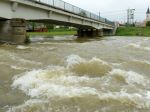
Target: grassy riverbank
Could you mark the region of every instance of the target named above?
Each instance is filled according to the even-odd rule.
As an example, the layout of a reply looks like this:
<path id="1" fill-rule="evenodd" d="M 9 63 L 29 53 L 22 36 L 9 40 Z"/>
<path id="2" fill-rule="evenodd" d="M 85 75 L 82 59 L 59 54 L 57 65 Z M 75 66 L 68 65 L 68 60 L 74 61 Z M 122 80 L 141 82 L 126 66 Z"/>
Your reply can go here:
<path id="1" fill-rule="evenodd" d="M 120 27 L 117 29 L 116 36 L 141 36 L 150 37 L 150 27 Z"/>
<path id="2" fill-rule="evenodd" d="M 73 35 L 77 34 L 77 31 L 75 30 L 52 30 L 48 32 L 28 32 L 27 35 L 30 36 L 34 36 L 38 35 L 39 37 L 39 35 L 44 36 L 51 36 L 64 35 Z"/>

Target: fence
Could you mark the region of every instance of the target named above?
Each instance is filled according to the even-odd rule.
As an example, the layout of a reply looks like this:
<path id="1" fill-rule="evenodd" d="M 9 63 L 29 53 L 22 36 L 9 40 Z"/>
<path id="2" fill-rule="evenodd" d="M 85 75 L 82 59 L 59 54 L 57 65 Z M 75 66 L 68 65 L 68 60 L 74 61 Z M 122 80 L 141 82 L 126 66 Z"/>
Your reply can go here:
<path id="1" fill-rule="evenodd" d="M 107 24 L 112 25 L 114 26 L 114 22 L 110 21 L 105 18 L 103 18 L 95 14 L 80 8 L 68 3 L 61 0 L 28 0 L 31 1 L 38 2 L 38 3 L 50 6 L 64 10 L 70 12 L 81 16 L 84 17 L 96 20 Z"/>

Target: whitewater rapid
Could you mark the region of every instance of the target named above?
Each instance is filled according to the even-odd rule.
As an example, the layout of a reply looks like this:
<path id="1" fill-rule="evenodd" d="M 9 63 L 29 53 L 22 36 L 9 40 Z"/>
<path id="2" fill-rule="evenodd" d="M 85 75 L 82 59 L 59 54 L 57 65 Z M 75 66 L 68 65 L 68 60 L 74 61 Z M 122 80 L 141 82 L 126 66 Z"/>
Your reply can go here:
<path id="1" fill-rule="evenodd" d="M 69 37 L 59 37 L 44 40 L 44 37 L 38 37 L 31 39 L 33 43 L 26 45 L 8 45 L 6 44 L 0 45 L 0 112 L 150 112 L 150 56 L 150 39 L 142 37 L 108 37 L 97 39 L 77 39 L 73 36 Z"/>
<path id="2" fill-rule="evenodd" d="M 69 55 L 66 60 L 66 66 L 49 66 L 46 68 L 37 70 L 33 70 L 14 77 L 13 80 L 12 88 L 16 89 L 16 88 L 21 90 L 27 95 L 31 97 L 31 99 L 27 101 L 23 104 L 19 106 L 10 108 L 9 112 L 28 112 L 32 110 L 34 111 L 39 109 L 44 112 L 73 112 L 78 111 L 74 108 L 70 108 L 69 109 L 70 105 L 74 105 L 79 109 L 78 112 L 83 112 L 85 107 L 92 107 L 90 112 L 105 112 L 107 109 L 107 112 L 111 111 L 114 107 L 118 106 L 123 107 L 130 108 L 134 110 L 143 109 L 150 109 L 150 93 L 148 85 L 150 84 L 149 78 L 142 75 L 132 71 L 127 71 L 113 68 L 110 64 L 100 59 L 95 57 L 89 60 L 87 60 L 77 55 Z M 54 109 L 52 105 L 61 106 L 58 108 L 63 108 L 59 102 L 64 102 L 63 99 L 71 100 L 70 104 L 66 101 L 68 107 L 63 109 L 53 110 Z M 103 105 L 104 110 L 98 110 Z M 109 106 L 110 104 L 112 108 L 111 108 L 107 106 Z M 77 102 L 75 98 L 78 98 Z M 88 112 L 88 109 L 84 111 Z M 55 102 L 58 101 L 58 104 Z M 82 101 L 82 104 L 79 103 Z M 44 106 L 48 105 L 48 107 Z M 97 107 L 99 104 L 99 108 Z"/>

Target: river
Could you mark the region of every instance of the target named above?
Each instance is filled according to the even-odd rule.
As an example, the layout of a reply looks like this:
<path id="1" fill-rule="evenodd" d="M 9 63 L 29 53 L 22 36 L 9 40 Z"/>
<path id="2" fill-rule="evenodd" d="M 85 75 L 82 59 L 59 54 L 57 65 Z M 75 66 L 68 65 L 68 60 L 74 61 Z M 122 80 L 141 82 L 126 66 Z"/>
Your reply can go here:
<path id="1" fill-rule="evenodd" d="M 63 37 L 55 37 L 51 39 L 45 39 L 41 37 L 33 38 L 31 39 L 32 43 L 28 45 L 15 45 L 1 44 L 0 47 L 0 112 L 150 112 L 150 38 L 146 37 L 106 37 L 99 39 L 76 39 L 76 37 L 70 36 L 65 36 Z"/>

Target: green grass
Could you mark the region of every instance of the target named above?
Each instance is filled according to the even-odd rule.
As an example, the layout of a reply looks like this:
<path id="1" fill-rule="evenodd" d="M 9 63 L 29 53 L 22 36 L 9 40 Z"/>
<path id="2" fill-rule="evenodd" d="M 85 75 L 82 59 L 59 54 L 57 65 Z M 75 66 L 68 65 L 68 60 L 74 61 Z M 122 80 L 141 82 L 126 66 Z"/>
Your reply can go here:
<path id="1" fill-rule="evenodd" d="M 117 30 L 116 35 L 119 36 L 141 36 L 150 37 L 150 27 L 119 27 Z"/>
<path id="2" fill-rule="evenodd" d="M 38 35 L 45 36 L 51 36 L 64 35 L 73 35 L 77 34 L 77 31 L 75 30 L 52 30 L 48 32 L 28 32 L 27 35 L 30 36 L 34 36 Z"/>

